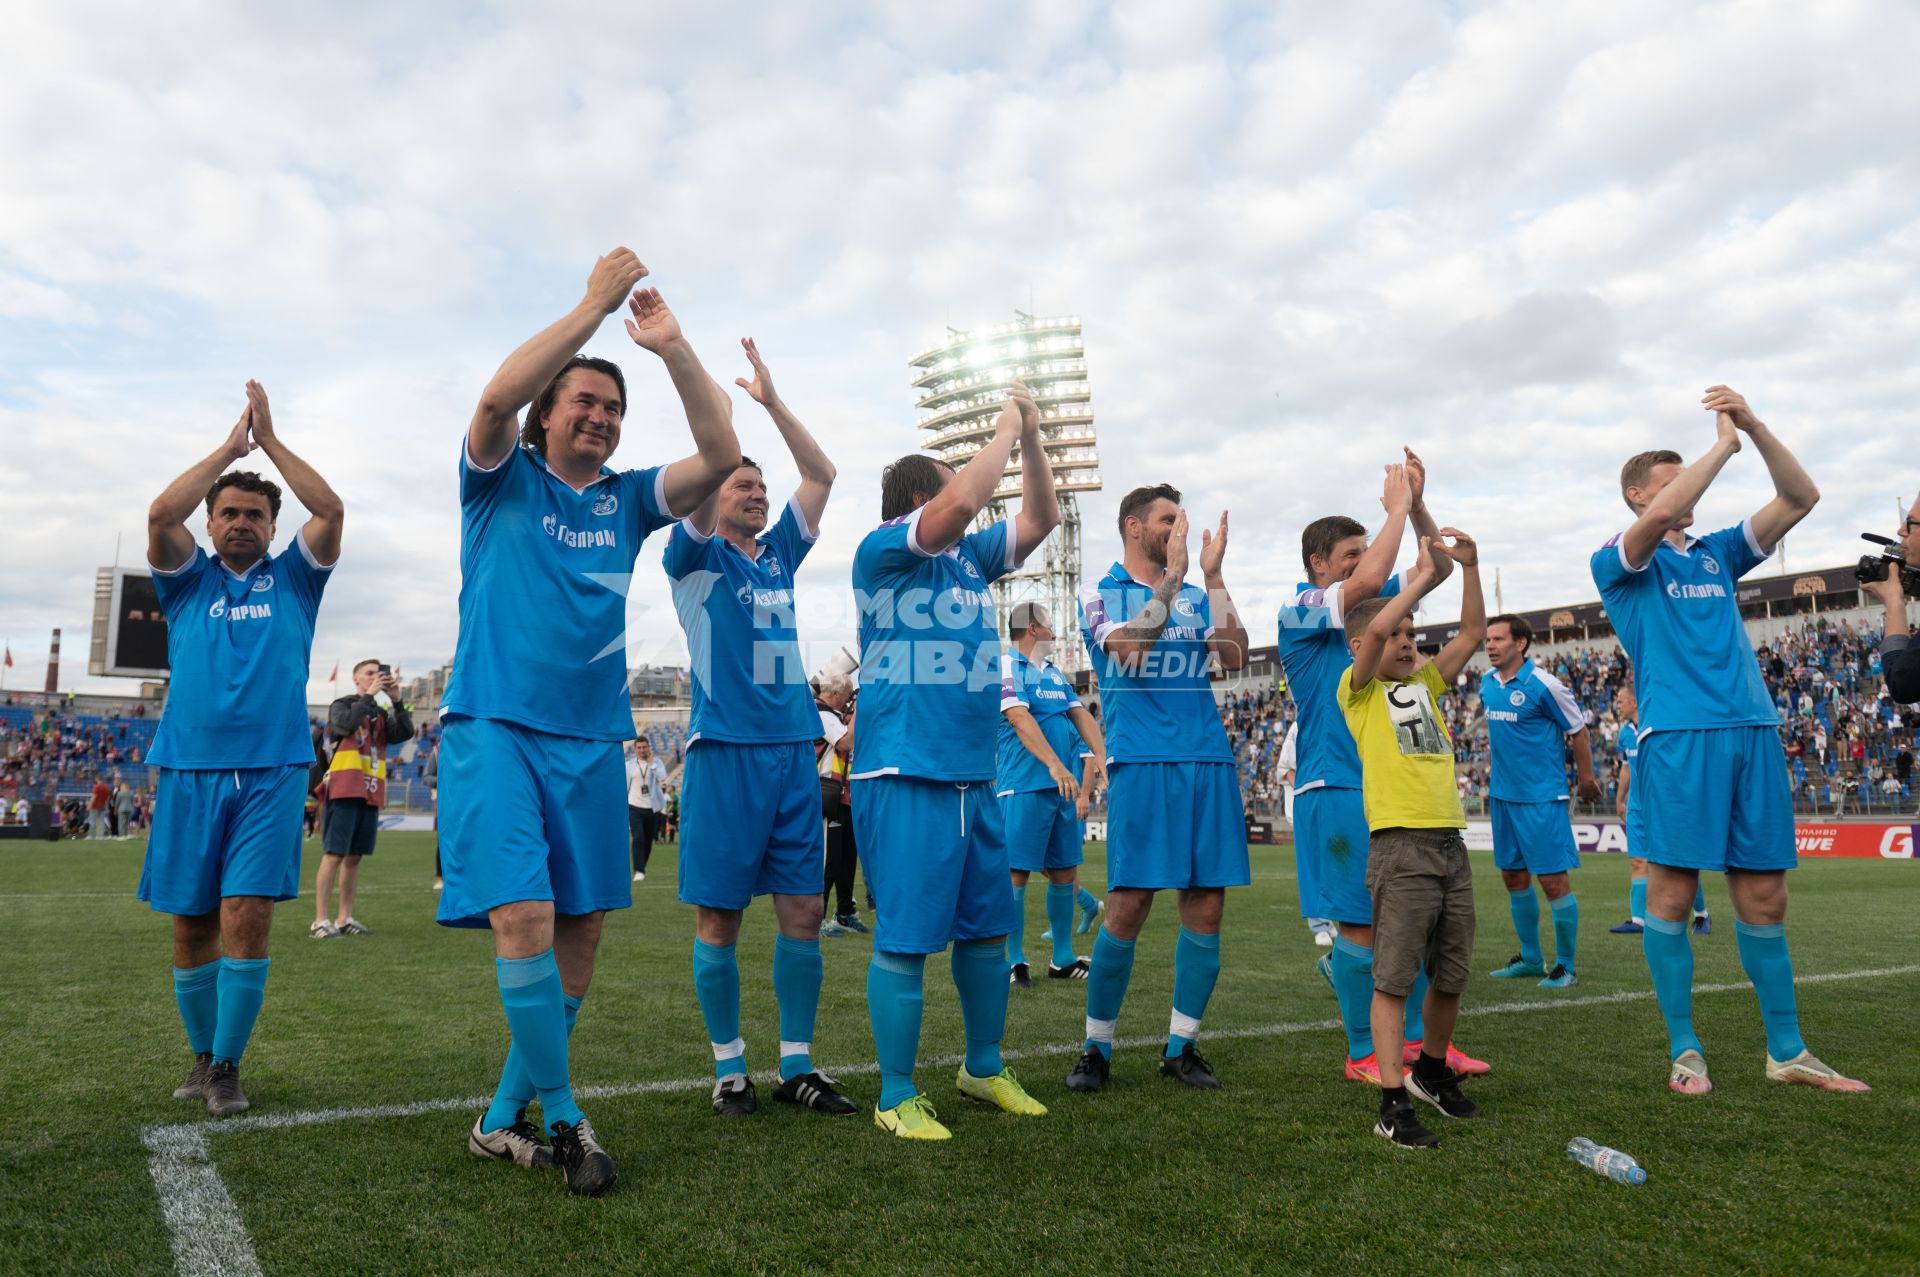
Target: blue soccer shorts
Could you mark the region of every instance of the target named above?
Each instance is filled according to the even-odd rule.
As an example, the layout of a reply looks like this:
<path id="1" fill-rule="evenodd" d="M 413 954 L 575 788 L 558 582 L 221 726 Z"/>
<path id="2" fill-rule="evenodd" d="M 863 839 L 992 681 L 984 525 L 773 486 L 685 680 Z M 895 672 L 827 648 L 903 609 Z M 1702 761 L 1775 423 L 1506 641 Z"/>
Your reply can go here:
<path id="1" fill-rule="evenodd" d="M 854 780 L 850 792 L 858 855 L 876 906 L 875 950 L 915 955 L 939 952 L 954 940 L 985 940 L 1008 935 L 1016 922 L 1000 803 L 989 779 L 963 784 L 889 775 Z"/>
<path id="2" fill-rule="evenodd" d="M 1645 820 L 1637 798 L 1630 798 L 1625 818 L 1625 832 L 1628 857 L 1643 859 L 1647 857 L 1647 846 Z"/>
<path id="3" fill-rule="evenodd" d="M 1372 898 L 1366 884 L 1370 832 L 1361 790 L 1321 786 L 1295 794 L 1295 834 L 1297 854 L 1311 854 L 1314 862 L 1314 897 L 1307 902 L 1307 916 L 1321 917 L 1352 925 L 1372 925 Z"/>
<path id="4" fill-rule="evenodd" d="M 678 895 L 681 902 L 715 909 L 744 910 L 758 894 L 819 895 L 826 861 L 819 778 L 811 743 L 745 744 L 700 740 L 688 750 L 682 784 Z"/>
<path id="5" fill-rule="evenodd" d="M 1231 763 L 1173 762 L 1116 763 L 1110 767 L 1107 872 L 1109 889 L 1219 888 L 1246 885 L 1251 881 L 1247 833 L 1237 771 Z"/>
<path id="6" fill-rule="evenodd" d="M 1580 861 L 1570 822 L 1569 803 L 1560 801 L 1533 803 L 1509 802 L 1496 798 L 1491 800 L 1491 819 L 1496 869 L 1504 871 L 1526 871 L 1538 876 L 1578 869 Z"/>
<path id="7" fill-rule="evenodd" d="M 1056 789 L 1017 792 L 999 795 L 1010 870 L 1030 872 L 1077 867 L 1083 861 L 1083 837 L 1074 802 L 1061 797 Z"/>
<path id="8" fill-rule="evenodd" d="M 1644 855 L 1650 862 L 1681 869 L 1775 871 L 1797 866 L 1797 848 L 1785 757 L 1776 728 L 1769 725 L 1643 733 L 1633 777 L 1633 806 L 1638 806 L 1645 828 Z"/>
<path id="9" fill-rule="evenodd" d="M 307 771 L 304 763 L 275 767 L 216 771 L 159 769 L 151 833 L 136 897 L 156 911 L 179 916 L 201 916 L 218 910 L 221 899 L 243 895 L 290 901 L 298 896 Z"/>
<path id="10" fill-rule="evenodd" d="M 554 735 L 500 720 L 451 716 L 443 722 L 440 750 L 439 804 L 441 864 L 444 882 L 436 918 L 442 925 L 485 928 L 492 908 L 521 901 L 551 901 L 557 915 L 571 916 L 631 906 L 625 797 L 626 781 L 621 743 Z"/>

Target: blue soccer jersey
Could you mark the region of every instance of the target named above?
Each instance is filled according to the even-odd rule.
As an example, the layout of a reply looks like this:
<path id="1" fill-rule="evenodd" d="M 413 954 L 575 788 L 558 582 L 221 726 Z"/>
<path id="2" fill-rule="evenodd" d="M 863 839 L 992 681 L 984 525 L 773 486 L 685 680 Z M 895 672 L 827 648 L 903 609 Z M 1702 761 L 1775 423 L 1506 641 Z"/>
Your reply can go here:
<path id="1" fill-rule="evenodd" d="M 442 704 L 443 715 L 503 720 L 551 734 L 591 740 L 624 740 L 634 737 L 625 654 L 626 593 L 640 545 L 648 534 L 672 521 L 665 508 L 663 467 L 617 472 L 607 469 L 581 492 L 556 476 L 538 454 L 518 445 L 492 470 L 479 469 L 466 454 L 463 445 L 460 469 L 462 532 L 459 626 L 453 666 Z"/>
<path id="2" fill-rule="evenodd" d="M 1662 537 L 1648 562 L 1636 568 L 1625 561 L 1624 534 L 1615 536 L 1592 556 L 1591 569 L 1609 617 L 1634 668 L 1640 712 L 1639 734 L 1642 739 L 1656 731 L 1777 725 L 1779 720 L 1744 628 L 1735 597 L 1735 583 L 1766 558 L 1748 521 L 1701 538 L 1688 538 L 1684 550 Z"/>
<path id="3" fill-rule="evenodd" d="M 928 553 L 917 540 L 920 510 L 870 531 L 855 551 L 852 578 L 859 614 L 860 689 L 851 777 L 898 775 L 955 782 L 992 780 L 996 769 L 996 725 L 1001 681 L 996 609 L 987 585 L 1017 566 L 1012 528 L 1004 521 L 965 535 L 946 550 Z"/>
<path id="4" fill-rule="evenodd" d="M 1010 648 L 1002 658 L 1001 715 L 998 730 L 998 769 L 996 790 L 1000 795 L 1056 788 L 1044 764 L 1020 740 L 1004 714 L 1009 708 L 1022 707 L 1029 711 L 1047 742 L 1062 763 L 1078 780 L 1083 746 L 1068 711 L 1082 705 L 1067 679 L 1050 661 L 1034 662 L 1017 649 Z"/>
<path id="5" fill-rule="evenodd" d="M 196 545 L 190 560 L 174 572 L 153 571 L 154 586 L 167 621 L 170 677 L 168 697 L 147 762 L 160 767 L 181 770 L 221 770 L 311 764 L 314 756 L 306 696 L 315 620 L 332 565 L 319 565 L 298 531 L 287 548 L 237 574 Z"/>
<path id="6" fill-rule="evenodd" d="M 1617 745 L 1622 762 L 1630 769 L 1628 779 L 1628 807 L 1630 812 L 1636 807 L 1639 791 L 1637 783 L 1638 729 L 1634 723 L 1623 723 L 1618 734 Z"/>
<path id="7" fill-rule="evenodd" d="M 1525 660 L 1510 681 L 1502 678 L 1497 670 L 1489 670 L 1482 678 L 1480 692 L 1487 721 L 1491 759 L 1491 796 L 1504 802 L 1533 803 L 1567 800 L 1564 737 L 1586 727 L 1586 716 L 1565 686 L 1554 675 Z"/>
<path id="8" fill-rule="evenodd" d="M 820 717 L 812 702 L 798 640 L 794 596 L 796 571 L 817 538 L 795 501 L 790 500 L 777 521 L 757 539 L 753 559 L 720 535 L 702 535 L 684 520 L 673 528 L 663 559 L 681 625 L 687 637 L 692 667 L 692 705 L 688 744 L 704 739 L 737 743 L 766 744 L 811 741 L 820 735 Z"/>
<path id="9" fill-rule="evenodd" d="M 1208 596 L 1201 588 L 1185 582 L 1173 597 L 1170 616 L 1154 646 L 1136 659 L 1116 660 L 1104 647 L 1108 637 L 1135 617 L 1153 598 L 1153 588 L 1133 579 L 1117 561 L 1099 581 L 1083 585 L 1080 597 L 1082 633 L 1093 660 L 1101 693 L 1108 758 L 1115 764 L 1146 762 L 1234 762 L 1233 755 L 1210 687 L 1208 638 L 1214 633 Z"/>
<path id="10" fill-rule="evenodd" d="M 1281 605 L 1278 628 L 1279 653 L 1288 687 L 1298 710 L 1297 760 L 1295 794 L 1324 787 L 1360 790 L 1361 772 L 1358 754 L 1335 691 L 1341 676 L 1353 663 L 1345 632 L 1345 581 L 1321 588 L 1302 581 Z M 1393 597 L 1401 591 L 1402 579 L 1397 574 L 1386 582 L 1378 597 Z"/>

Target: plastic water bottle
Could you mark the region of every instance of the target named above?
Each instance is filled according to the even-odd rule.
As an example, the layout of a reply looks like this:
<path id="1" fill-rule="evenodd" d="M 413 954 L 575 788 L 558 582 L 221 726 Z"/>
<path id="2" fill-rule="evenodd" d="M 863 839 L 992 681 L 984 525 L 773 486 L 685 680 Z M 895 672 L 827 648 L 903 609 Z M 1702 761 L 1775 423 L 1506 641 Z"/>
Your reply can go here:
<path id="1" fill-rule="evenodd" d="M 1568 1143 L 1566 1151 L 1569 1158 L 1618 1183 L 1639 1185 L 1646 1181 L 1646 1171 L 1628 1154 L 1596 1143 L 1587 1137 L 1577 1137 Z"/>

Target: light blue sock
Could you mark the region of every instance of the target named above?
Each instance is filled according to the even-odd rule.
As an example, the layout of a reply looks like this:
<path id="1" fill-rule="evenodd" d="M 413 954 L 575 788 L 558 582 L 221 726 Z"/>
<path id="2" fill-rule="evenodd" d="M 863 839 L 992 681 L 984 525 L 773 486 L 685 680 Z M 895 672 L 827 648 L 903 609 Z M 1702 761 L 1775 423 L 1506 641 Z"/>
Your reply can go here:
<path id="1" fill-rule="evenodd" d="M 1050 963 L 1053 967 L 1064 968 L 1075 960 L 1072 937 L 1073 933 L 1075 894 L 1075 885 L 1048 883 L 1045 899 L 1046 911 L 1050 926 L 1052 949 Z"/>
<path id="2" fill-rule="evenodd" d="M 791 1079 L 813 1071 L 811 1044 L 823 980 L 823 962 L 818 938 L 798 940 L 776 934 L 773 967 L 773 982 L 778 1008 L 780 1042 L 780 1077 Z"/>
<path id="3" fill-rule="evenodd" d="M 715 946 L 696 938 L 693 947 L 693 971 L 695 991 L 707 1029 L 715 1060 L 715 1078 L 746 1072 L 743 1043 L 739 1031 L 740 1005 L 740 986 L 735 945 Z"/>
<path id="4" fill-rule="evenodd" d="M 1737 945 L 1742 964 L 1754 986 L 1760 1004 L 1770 1058 L 1783 1063 L 1792 1060 L 1806 1049 L 1800 1031 L 1792 966 L 1782 924 L 1750 924 L 1736 920 Z"/>
<path id="5" fill-rule="evenodd" d="M 1010 991 L 1007 954 L 1003 941 L 955 941 L 951 948 L 950 965 L 962 1012 L 966 1045 L 965 1070 L 974 1077 L 991 1077 L 1005 1071 L 1000 1047 L 1005 1028 Z"/>
<path id="6" fill-rule="evenodd" d="M 1114 938 L 1103 925 L 1098 931 L 1091 958 L 1087 994 L 1087 1037 L 1084 1048 L 1099 1050 L 1103 1056 L 1111 1057 L 1115 1023 L 1124 1001 L 1133 966 L 1135 943 Z"/>
<path id="7" fill-rule="evenodd" d="M 891 1109 L 917 1093 L 913 1078 L 923 1011 L 923 982 L 925 955 L 873 951 L 867 982 L 870 1021 L 883 1084 L 877 1107 Z"/>
<path id="8" fill-rule="evenodd" d="M 1216 985 L 1221 966 L 1220 935 L 1195 933 L 1181 926 L 1176 944 L 1172 1012 L 1169 1035 L 1164 1053 L 1167 1058 L 1175 1058 L 1196 1041 L 1205 1010 Z"/>
<path id="9" fill-rule="evenodd" d="M 221 962 L 217 959 L 200 967 L 172 969 L 177 1004 L 191 1049 L 197 1055 L 210 1053 L 213 1049 L 220 1002 L 218 984 Z"/>
<path id="10" fill-rule="evenodd" d="M 1696 892 L 1692 907 L 1695 913 L 1704 914 L 1708 912 L 1704 892 L 1704 882 L 1697 879 Z"/>
<path id="11" fill-rule="evenodd" d="M 536 1097 L 536 1090 L 517 1047 L 511 1045 L 503 1067 L 501 1077 L 482 1123 L 483 1132 L 497 1131 L 513 1124 Z M 569 1040 L 583 1000 L 563 992 L 563 1012 Z"/>
<path id="12" fill-rule="evenodd" d="M 1693 1025 L 1691 1002 L 1694 964 L 1685 921 L 1668 921 L 1649 913 L 1645 920 L 1643 947 L 1655 992 L 1670 1039 L 1670 1058 L 1676 1058 L 1685 1051 L 1702 1049 Z"/>
<path id="13" fill-rule="evenodd" d="M 263 1002 L 270 958 L 244 959 L 221 957 L 217 977 L 218 1009 L 211 1051 L 215 1060 L 239 1063 L 246 1047 Z"/>
<path id="14" fill-rule="evenodd" d="M 1538 900 L 1530 884 L 1526 889 L 1509 892 L 1510 910 L 1520 946 L 1520 955 L 1523 961 L 1540 965 L 1543 959 L 1539 925 L 1540 920 Z"/>
<path id="15" fill-rule="evenodd" d="M 1347 1037 L 1349 1058 L 1356 1061 L 1374 1053 L 1371 1019 L 1373 957 L 1371 948 L 1360 945 L 1342 935 L 1336 937 L 1332 953 L 1333 982 Z"/>
<path id="16" fill-rule="evenodd" d="M 1643 923 L 1646 918 L 1647 878 L 1636 878 L 1631 881 L 1630 890 L 1630 918 Z"/>
<path id="17" fill-rule="evenodd" d="M 496 958 L 496 977 L 508 1025 L 542 1108 L 546 1133 L 550 1135 L 556 1121 L 577 1125 L 583 1116 L 573 1098 L 568 1072 L 568 1047 L 564 996 L 552 949 L 538 955 L 520 959 Z"/>
<path id="18" fill-rule="evenodd" d="M 1429 984 L 1429 977 L 1423 963 L 1418 969 L 1415 980 L 1405 1001 L 1403 1039 L 1405 1043 L 1423 1042 L 1425 1037 L 1424 1024 L 1424 1003 Z"/>
<path id="19" fill-rule="evenodd" d="M 1077 906 L 1090 915 L 1096 910 L 1100 902 L 1091 892 L 1076 883 L 1076 894 L 1075 898 Z"/>
<path id="20" fill-rule="evenodd" d="M 1569 972 L 1574 971 L 1579 919 L 1579 913 L 1575 893 L 1571 892 L 1551 902 L 1551 912 L 1556 948 L 1556 963 L 1564 965 Z"/>
<path id="21" fill-rule="evenodd" d="M 1014 921 L 1007 938 L 1007 954 L 1010 964 L 1027 964 L 1024 946 L 1024 934 L 1026 922 L 1026 884 L 1012 887 L 1014 907 Z"/>

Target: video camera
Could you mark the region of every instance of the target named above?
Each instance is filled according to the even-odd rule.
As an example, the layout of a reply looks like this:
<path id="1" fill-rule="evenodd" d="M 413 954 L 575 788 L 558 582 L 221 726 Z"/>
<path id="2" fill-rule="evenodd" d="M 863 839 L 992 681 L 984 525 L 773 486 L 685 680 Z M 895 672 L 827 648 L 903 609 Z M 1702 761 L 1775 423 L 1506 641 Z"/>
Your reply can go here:
<path id="1" fill-rule="evenodd" d="M 1905 562 L 1899 542 L 1882 534 L 1862 534 L 1862 539 L 1883 547 L 1879 555 L 1863 555 L 1858 561 L 1855 570 L 1856 580 L 1862 584 L 1886 580 L 1890 571 L 1898 570 L 1902 590 L 1910 597 L 1920 596 L 1920 567 Z"/>

